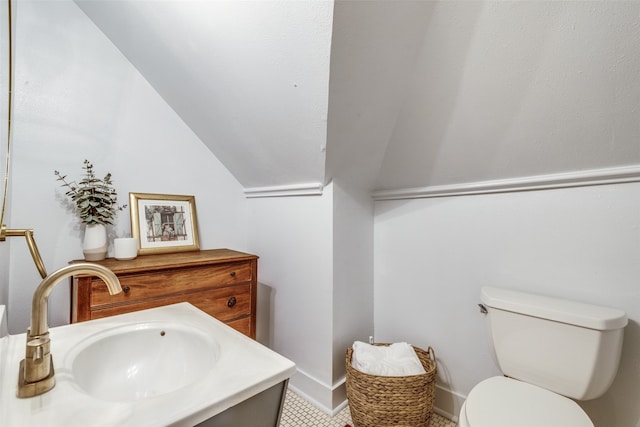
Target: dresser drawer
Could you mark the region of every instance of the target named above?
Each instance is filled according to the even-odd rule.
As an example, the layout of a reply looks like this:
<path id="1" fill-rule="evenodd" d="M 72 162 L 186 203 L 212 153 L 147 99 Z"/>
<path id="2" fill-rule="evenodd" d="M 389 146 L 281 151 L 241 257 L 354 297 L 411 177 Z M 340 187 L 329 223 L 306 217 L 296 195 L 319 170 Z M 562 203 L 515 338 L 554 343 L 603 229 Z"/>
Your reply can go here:
<path id="1" fill-rule="evenodd" d="M 124 302 L 133 303 L 137 301 L 168 296 L 174 294 L 183 294 L 203 289 L 229 286 L 252 281 L 252 270 L 250 262 L 222 264 L 215 269 L 201 267 L 167 271 L 159 271 L 150 273 L 129 275 L 118 277 L 124 292 L 114 295 L 110 295 L 106 286 L 100 278 L 94 278 L 91 283 L 91 293 L 90 304 L 92 308 L 107 305 L 112 305 Z"/>
<path id="2" fill-rule="evenodd" d="M 93 275 L 80 275 L 71 277 L 71 305 L 70 316 L 71 322 L 80 322 L 183 302 L 188 302 L 212 316 L 254 339 L 256 334 L 257 256 L 228 249 L 207 249 L 209 250 L 151 254 L 140 256 L 132 260 L 118 260 L 111 258 L 95 262 L 115 272 L 122 286 L 123 292 L 110 296 L 103 281 Z M 71 265 L 85 260 L 74 260 Z"/>
<path id="3" fill-rule="evenodd" d="M 187 294 L 178 295 L 171 297 L 166 297 L 119 305 L 113 305 L 102 308 L 91 308 L 91 319 L 96 319 L 151 308 L 182 302 L 189 302 L 198 308 L 223 322 L 251 315 L 251 299 L 250 284 L 245 284 L 231 287 L 227 287 Z"/>
<path id="4" fill-rule="evenodd" d="M 227 325 L 248 336 L 251 336 L 251 316 L 227 322 Z"/>

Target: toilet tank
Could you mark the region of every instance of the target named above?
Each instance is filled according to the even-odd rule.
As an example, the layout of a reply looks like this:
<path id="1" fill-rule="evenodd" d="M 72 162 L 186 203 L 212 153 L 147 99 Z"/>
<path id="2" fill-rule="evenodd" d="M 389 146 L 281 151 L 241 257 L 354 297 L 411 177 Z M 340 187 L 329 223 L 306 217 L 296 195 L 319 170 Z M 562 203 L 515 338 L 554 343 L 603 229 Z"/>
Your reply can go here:
<path id="1" fill-rule="evenodd" d="M 597 398 L 606 392 L 612 383 L 618 368 L 622 346 L 624 328 L 627 323 L 627 315 L 621 310 L 492 287 L 482 287 L 481 300 L 487 312 L 485 316 L 491 346 L 498 365 L 505 375 L 536 385 L 574 399 L 585 400 Z"/>

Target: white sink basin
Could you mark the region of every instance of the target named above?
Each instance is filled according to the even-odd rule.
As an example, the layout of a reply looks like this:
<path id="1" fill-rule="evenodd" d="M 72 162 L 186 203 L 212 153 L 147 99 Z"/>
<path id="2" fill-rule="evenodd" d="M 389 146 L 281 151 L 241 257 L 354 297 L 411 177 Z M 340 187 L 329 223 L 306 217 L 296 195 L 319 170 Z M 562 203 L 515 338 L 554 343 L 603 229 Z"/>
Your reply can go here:
<path id="1" fill-rule="evenodd" d="M 97 398 L 112 401 L 127 401 L 152 397 L 172 392 L 194 383 L 205 376 L 213 367 L 219 355 L 219 348 L 213 337 L 199 330 L 187 328 L 176 323 L 155 322 L 130 325 L 111 329 L 91 336 L 69 351 L 72 380 L 85 392 Z"/>
<path id="2" fill-rule="evenodd" d="M 285 381 L 296 372 L 295 364 L 187 303 L 172 305 L 58 327 L 50 329 L 51 349 L 56 379 L 55 387 L 42 395 L 22 399 L 16 397 L 19 364 L 25 353 L 25 334 L 7 335 L 0 320 L 0 426 L 41 427 L 191 427 L 207 421 Z"/>

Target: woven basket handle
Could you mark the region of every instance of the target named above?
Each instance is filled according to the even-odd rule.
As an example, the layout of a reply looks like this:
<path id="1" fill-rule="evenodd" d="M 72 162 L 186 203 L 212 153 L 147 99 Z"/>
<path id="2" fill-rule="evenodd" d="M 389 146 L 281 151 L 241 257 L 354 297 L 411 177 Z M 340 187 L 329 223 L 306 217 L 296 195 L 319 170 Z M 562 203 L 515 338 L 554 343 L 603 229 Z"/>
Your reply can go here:
<path id="1" fill-rule="evenodd" d="M 432 361 L 437 365 L 435 351 L 430 345 L 427 350 Z"/>

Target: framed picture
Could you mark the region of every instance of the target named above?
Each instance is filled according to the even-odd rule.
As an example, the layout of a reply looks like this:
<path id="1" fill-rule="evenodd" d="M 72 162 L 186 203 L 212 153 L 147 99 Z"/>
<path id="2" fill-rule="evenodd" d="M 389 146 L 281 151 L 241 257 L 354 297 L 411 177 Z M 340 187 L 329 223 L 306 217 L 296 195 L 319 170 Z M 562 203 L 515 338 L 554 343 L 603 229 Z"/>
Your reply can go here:
<path id="1" fill-rule="evenodd" d="M 166 253 L 199 250 L 199 245 L 195 201 L 195 196 L 170 195 L 143 193 L 129 193 L 132 236 L 138 239 L 138 254 L 142 255 L 156 253 Z"/>

